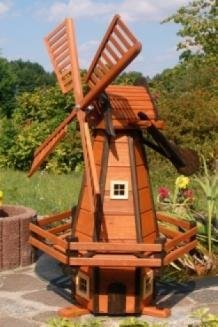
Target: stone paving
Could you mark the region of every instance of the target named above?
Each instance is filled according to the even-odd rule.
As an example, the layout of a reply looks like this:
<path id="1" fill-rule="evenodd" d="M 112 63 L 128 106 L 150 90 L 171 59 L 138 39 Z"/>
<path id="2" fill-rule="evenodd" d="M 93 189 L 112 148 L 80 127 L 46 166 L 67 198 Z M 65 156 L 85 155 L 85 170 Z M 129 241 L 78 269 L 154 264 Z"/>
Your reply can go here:
<path id="1" fill-rule="evenodd" d="M 43 254 L 39 259 L 36 264 L 25 268 L 20 268 L 15 270 L 0 272 L 0 327 L 24 327 L 47 326 L 47 322 L 49 318 L 57 317 L 57 310 L 61 307 L 69 306 L 70 296 L 69 288 L 70 284 L 67 276 L 63 274 L 63 271 L 58 263 L 53 259 Z M 172 308 L 172 314 L 170 318 L 163 320 L 146 316 L 139 317 L 143 320 L 159 322 L 166 322 L 169 327 L 177 326 L 184 327 L 191 323 L 196 323 L 196 319 L 190 318 L 191 313 L 197 309 L 208 307 L 212 313 L 218 313 L 218 276 L 216 277 L 208 277 L 184 284 L 158 284 L 158 294 L 157 298 L 160 305 L 166 306 Z M 116 318 L 100 317 L 103 326 L 112 327 L 118 326 L 120 321 L 124 318 Z M 87 315 L 80 318 L 83 321 L 92 318 L 92 315 Z"/>

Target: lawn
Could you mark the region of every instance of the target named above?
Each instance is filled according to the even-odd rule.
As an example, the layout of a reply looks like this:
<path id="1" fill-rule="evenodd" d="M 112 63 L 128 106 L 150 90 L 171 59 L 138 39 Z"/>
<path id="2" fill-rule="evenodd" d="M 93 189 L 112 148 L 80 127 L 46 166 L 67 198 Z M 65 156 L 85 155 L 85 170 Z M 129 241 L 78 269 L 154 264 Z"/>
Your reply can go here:
<path id="1" fill-rule="evenodd" d="M 2 190 L 4 194 L 4 203 L 9 204 L 18 204 L 33 208 L 41 215 L 45 214 L 58 212 L 70 209 L 77 201 L 81 183 L 82 175 L 81 173 L 74 173 L 63 175 L 56 175 L 43 172 L 37 172 L 33 177 L 29 178 L 25 172 L 16 171 L 8 169 L 9 170 L 0 170 L 0 190 Z M 165 161 L 161 164 L 155 161 L 149 164 L 150 168 L 150 174 L 154 197 L 156 201 L 157 188 L 161 186 L 168 186 L 173 192 L 175 179 L 178 175 L 173 166 Z M 195 197 L 195 207 L 199 210 L 203 210 L 205 205 L 202 194 L 191 178 L 190 187 L 194 189 Z"/>
<path id="2" fill-rule="evenodd" d="M 77 200 L 80 188 L 81 180 L 81 174 L 57 175 L 37 172 L 32 178 L 28 178 L 26 173 L 18 171 L 8 170 L 0 170 L 0 188 L 4 194 L 4 203 L 9 204 L 18 204 L 33 208 L 41 215 L 63 211 L 70 208 L 77 203 Z"/>

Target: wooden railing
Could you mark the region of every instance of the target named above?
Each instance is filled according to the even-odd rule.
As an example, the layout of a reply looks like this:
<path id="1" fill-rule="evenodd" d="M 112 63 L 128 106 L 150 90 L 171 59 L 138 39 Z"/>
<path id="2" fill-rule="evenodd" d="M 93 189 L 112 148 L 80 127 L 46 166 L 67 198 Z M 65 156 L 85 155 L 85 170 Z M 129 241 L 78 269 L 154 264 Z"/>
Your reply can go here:
<path id="1" fill-rule="evenodd" d="M 29 241 L 33 246 L 43 251 L 65 264 L 73 266 L 96 266 L 125 267 L 159 267 L 166 265 L 192 250 L 197 244 L 196 237 L 197 227 L 191 222 L 190 222 L 165 215 L 157 212 L 157 217 L 160 224 L 160 232 L 167 237 L 165 242 L 160 240 L 156 243 L 147 244 L 143 243 L 119 243 L 97 242 L 76 242 L 66 236 L 71 236 L 71 224 L 67 219 L 70 215 L 71 211 L 66 212 L 41 219 L 36 223 L 31 223 L 30 226 L 31 235 Z M 172 224 L 179 229 L 173 230 L 166 226 L 162 225 L 162 223 Z M 59 226 L 51 226 L 54 223 L 60 222 Z"/>

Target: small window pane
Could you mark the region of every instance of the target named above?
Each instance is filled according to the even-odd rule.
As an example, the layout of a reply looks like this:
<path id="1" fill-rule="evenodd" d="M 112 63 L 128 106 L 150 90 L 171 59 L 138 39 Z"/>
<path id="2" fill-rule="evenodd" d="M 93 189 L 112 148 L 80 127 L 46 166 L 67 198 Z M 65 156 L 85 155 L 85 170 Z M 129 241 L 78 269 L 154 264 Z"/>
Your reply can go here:
<path id="1" fill-rule="evenodd" d="M 111 181 L 111 185 L 110 196 L 111 199 L 128 199 L 128 183 L 127 181 L 121 182 L 123 181 Z"/>

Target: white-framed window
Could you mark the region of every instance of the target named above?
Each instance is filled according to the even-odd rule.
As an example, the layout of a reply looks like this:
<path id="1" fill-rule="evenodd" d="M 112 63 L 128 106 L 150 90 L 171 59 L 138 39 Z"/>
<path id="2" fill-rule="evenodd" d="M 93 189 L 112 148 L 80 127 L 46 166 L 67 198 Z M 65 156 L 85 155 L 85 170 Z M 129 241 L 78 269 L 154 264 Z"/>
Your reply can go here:
<path id="1" fill-rule="evenodd" d="M 143 281 L 142 285 L 143 289 L 143 298 L 147 298 L 149 296 L 153 294 L 153 271 L 149 270 L 151 271 L 146 272 L 146 273 L 143 277 Z"/>
<path id="2" fill-rule="evenodd" d="M 76 277 L 76 294 L 84 298 L 89 299 L 90 295 L 90 278 L 85 274 L 79 271 L 77 276 Z"/>
<path id="3" fill-rule="evenodd" d="M 110 182 L 110 198 L 113 199 L 128 199 L 128 181 L 116 180 L 114 180 Z"/>

